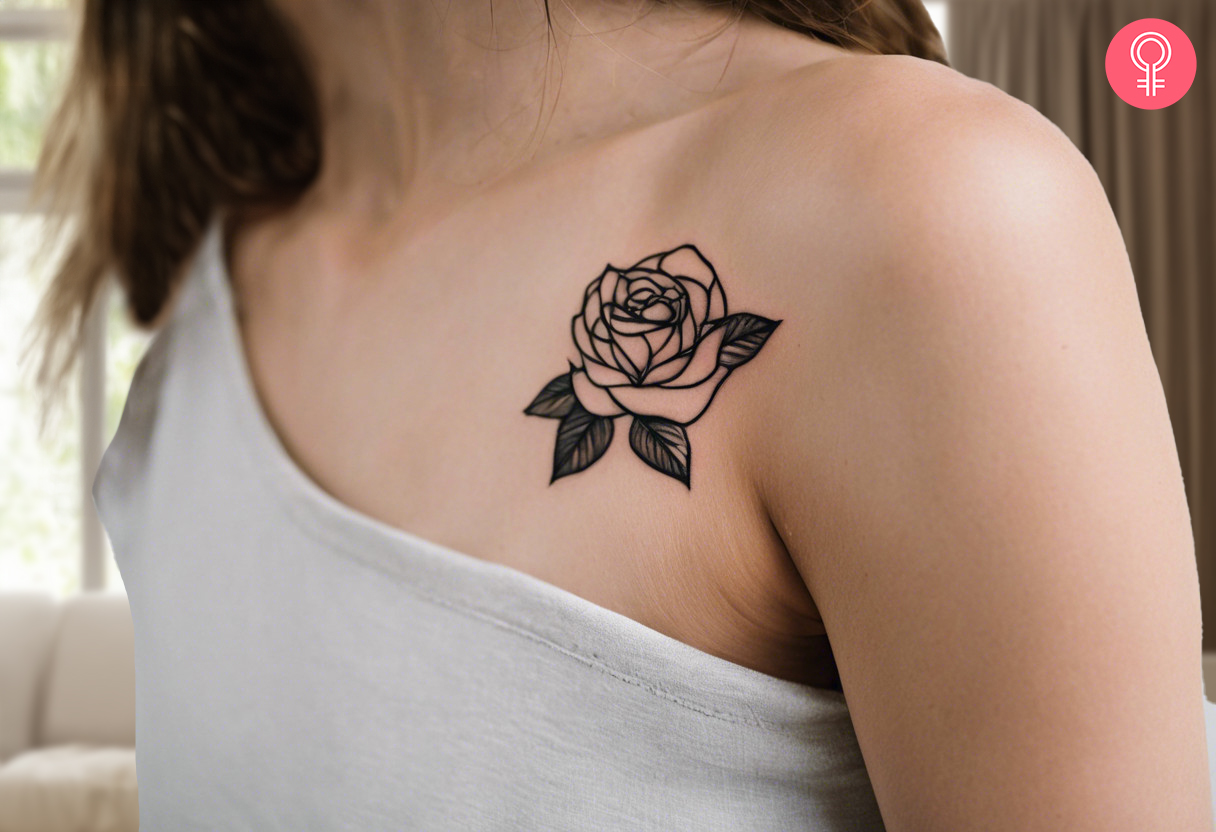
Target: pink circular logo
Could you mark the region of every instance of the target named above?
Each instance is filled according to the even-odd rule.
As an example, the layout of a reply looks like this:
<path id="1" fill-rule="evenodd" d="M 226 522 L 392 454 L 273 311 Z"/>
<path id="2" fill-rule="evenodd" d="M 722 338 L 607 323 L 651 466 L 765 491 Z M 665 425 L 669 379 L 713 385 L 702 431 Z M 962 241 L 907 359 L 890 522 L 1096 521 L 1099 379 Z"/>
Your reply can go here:
<path id="1" fill-rule="evenodd" d="M 1106 70 L 1110 86 L 1124 102 L 1141 109 L 1163 109 L 1177 102 L 1188 92 L 1196 76 L 1197 62 L 1195 50 L 1191 41 L 1181 29 L 1165 20 L 1148 18 L 1135 21 L 1121 29 L 1111 43 L 1106 56 Z"/>

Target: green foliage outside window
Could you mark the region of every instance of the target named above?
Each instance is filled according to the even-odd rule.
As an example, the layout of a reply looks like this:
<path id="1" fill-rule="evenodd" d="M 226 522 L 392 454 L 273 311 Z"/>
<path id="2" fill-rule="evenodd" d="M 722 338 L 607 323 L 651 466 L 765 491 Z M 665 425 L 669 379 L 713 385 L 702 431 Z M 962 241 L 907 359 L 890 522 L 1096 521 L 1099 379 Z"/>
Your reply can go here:
<path id="1" fill-rule="evenodd" d="M 45 122 L 58 95 L 62 81 L 67 71 L 68 44 L 59 42 L 0 42 L 0 168 L 15 168 L 32 169 L 36 161 Z"/>
<path id="2" fill-rule="evenodd" d="M 31 381 L 37 357 L 30 355 L 26 364 L 18 364 L 39 299 L 47 287 L 48 271 L 33 260 L 43 222 L 36 213 L 0 213 L 0 589 L 33 588 L 63 596 L 80 590 L 82 512 L 87 509 L 80 452 L 79 364 L 63 399 L 64 408 L 42 439 L 36 434 L 37 400 Z M 47 118 L 59 95 L 70 61 L 70 44 L 64 41 L 16 41 L 0 41 L 0 169 L 31 171 L 35 165 Z M 108 444 L 116 430 L 134 370 L 151 336 L 132 329 L 123 313 L 119 291 L 109 292 L 103 437 Z M 0 11 L 67 7 L 64 0 L 0 0 Z M 109 557 L 107 586 L 121 588 L 121 578 Z"/>

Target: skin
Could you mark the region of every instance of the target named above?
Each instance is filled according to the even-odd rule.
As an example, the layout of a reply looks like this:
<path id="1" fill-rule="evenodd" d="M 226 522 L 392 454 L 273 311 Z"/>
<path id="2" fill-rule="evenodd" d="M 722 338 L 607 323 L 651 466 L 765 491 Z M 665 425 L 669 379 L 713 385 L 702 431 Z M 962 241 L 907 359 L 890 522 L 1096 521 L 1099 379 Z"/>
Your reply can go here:
<path id="1" fill-rule="evenodd" d="M 237 218 L 229 258 L 245 349 L 265 411 L 300 468 L 349 507 L 474 556 L 507 564 L 722 658 L 783 678 L 822 682 L 826 631 L 888 830 L 1210 830 L 1212 823 L 1201 695 L 1199 590 L 1189 518 L 1175 446 L 1120 233 L 1095 173 L 1065 137 L 1029 107 L 945 67 L 903 56 L 860 56 L 755 21 L 726 29 L 705 10 L 662 7 L 630 26 L 637 9 L 607 4 L 554 5 L 564 69 L 560 96 L 539 140 L 536 67 L 544 65 L 543 13 L 529 4 L 495 5 L 493 26 L 506 50 L 491 51 L 488 11 L 478 3 L 433 6 L 372 2 L 341 16 L 320 0 L 280 0 L 310 51 L 325 104 L 326 166 L 316 186 L 286 211 Z M 582 290 L 612 259 L 624 264 L 689 241 L 701 247 L 722 277 L 733 306 L 784 320 L 759 355 L 732 377 L 689 431 L 694 451 L 691 489 L 650 469 L 618 442 L 591 469 L 549 485 L 554 423 L 519 412 L 562 365 Z"/>

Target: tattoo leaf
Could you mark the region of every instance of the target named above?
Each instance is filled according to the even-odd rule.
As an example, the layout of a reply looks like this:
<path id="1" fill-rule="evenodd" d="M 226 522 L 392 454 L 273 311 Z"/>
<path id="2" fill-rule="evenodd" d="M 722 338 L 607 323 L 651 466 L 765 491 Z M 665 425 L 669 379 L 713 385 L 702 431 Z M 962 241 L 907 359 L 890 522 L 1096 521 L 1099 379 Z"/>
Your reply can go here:
<path id="1" fill-rule="evenodd" d="M 614 433 L 613 418 L 594 415 L 575 401 L 558 426 L 551 483 L 564 476 L 584 470 L 600 458 L 609 446 Z"/>
<path id="2" fill-rule="evenodd" d="M 732 368 L 744 364 L 757 354 L 768 338 L 782 321 L 769 319 L 749 313 L 738 313 L 726 317 L 719 325 L 726 327 L 719 355 L 719 365 Z"/>
<path id="3" fill-rule="evenodd" d="M 678 480 L 690 488 L 690 446 L 687 432 L 682 425 L 662 418 L 634 416 L 630 430 L 630 445 L 640 458 L 653 468 Z"/>
<path id="4" fill-rule="evenodd" d="M 567 372 L 551 380 L 534 399 L 524 412 L 529 415 L 553 418 L 561 418 L 567 415 L 576 402 L 576 398 L 573 392 L 571 374 Z"/>

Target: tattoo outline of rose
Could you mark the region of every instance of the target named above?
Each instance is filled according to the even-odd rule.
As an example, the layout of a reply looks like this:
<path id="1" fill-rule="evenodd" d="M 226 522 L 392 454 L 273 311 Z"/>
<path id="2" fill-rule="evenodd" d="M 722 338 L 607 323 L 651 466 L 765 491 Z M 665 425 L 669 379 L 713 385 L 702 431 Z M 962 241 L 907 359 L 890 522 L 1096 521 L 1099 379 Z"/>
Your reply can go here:
<path id="1" fill-rule="evenodd" d="M 570 321 L 577 362 L 568 360 L 569 370 L 551 380 L 524 410 L 524 414 L 559 419 L 551 482 L 586 469 L 602 456 L 613 438 L 616 417 L 632 416 L 629 438 L 632 449 L 648 465 L 690 487 L 691 448 L 685 427 L 701 417 L 730 372 L 755 356 L 781 321 L 749 313 L 727 314 L 726 298 L 715 269 L 693 244 L 685 244 L 670 250 L 653 254 L 622 270 L 609 265 L 585 289 L 582 309 Z"/>

